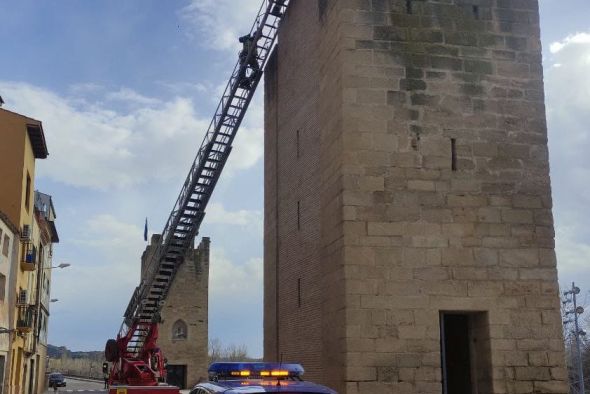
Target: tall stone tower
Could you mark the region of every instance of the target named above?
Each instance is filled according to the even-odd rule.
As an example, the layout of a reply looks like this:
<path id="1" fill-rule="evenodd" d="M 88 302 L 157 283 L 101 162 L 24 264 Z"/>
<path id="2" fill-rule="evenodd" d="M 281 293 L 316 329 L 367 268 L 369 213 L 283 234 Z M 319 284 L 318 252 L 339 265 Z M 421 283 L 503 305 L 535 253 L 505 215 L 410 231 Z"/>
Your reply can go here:
<path id="1" fill-rule="evenodd" d="M 208 290 L 209 268 L 209 254 L 210 242 L 209 238 L 203 238 L 198 248 L 189 250 L 175 277 L 161 312 L 162 321 L 159 327 L 159 333 L 158 344 L 167 360 L 168 383 L 184 388 L 191 388 L 200 381 L 208 378 Z M 161 241 L 161 235 L 155 233 L 151 239 L 151 245 L 147 247 L 142 257 L 142 279 L 145 278 L 150 268 L 146 263 L 150 261 L 150 257 L 153 252 L 153 245 L 158 245 Z"/>
<path id="2" fill-rule="evenodd" d="M 279 45 L 266 71 L 265 120 L 265 358 L 303 362 L 309 378 L 333 386 L 340 394 L 375 393 L 481 394 L 502 393 L 567 393 L 556 268 L 537 0 L 293 0 L 280 32 Z"/>

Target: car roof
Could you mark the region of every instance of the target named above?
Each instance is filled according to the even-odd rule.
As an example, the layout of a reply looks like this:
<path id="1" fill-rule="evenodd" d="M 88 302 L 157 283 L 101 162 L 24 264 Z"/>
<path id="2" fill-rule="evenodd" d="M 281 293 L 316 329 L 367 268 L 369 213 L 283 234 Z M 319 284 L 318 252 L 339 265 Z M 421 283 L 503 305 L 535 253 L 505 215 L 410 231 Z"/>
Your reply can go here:
<path id="1" fill-rule="evenodd" d="M 281 380 L 280 385 L 276 384 L 280 381 L 270 379 L 264 380 L 224 380 L 216 382 L 209 382 L 200 384 L 196 386 L 204 388 L 214 393 L 238 394 L 243 393 L 275 393 L 279 392 L 288 393 L 303 393 L 326 394 L 336 394 L 336 392 L 324 386 L 305 381 L 287 380 Z"/>

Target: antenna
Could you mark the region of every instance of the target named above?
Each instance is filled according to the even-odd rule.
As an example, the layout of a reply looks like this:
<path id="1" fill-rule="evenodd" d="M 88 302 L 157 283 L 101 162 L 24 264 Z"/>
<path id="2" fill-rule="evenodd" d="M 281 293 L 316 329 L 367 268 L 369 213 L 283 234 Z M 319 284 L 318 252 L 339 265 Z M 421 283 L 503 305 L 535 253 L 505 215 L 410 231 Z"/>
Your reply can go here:
<path id="1" fill-rule="evenodd" d="M 283 359 L 284 353 L 282 353 L 280 354 L 279 365 L 279 370 L 282 370 Z M 281 380 L 279 377 L 277 380 L 277 386 L 280 387 L 281 385 Z"/>

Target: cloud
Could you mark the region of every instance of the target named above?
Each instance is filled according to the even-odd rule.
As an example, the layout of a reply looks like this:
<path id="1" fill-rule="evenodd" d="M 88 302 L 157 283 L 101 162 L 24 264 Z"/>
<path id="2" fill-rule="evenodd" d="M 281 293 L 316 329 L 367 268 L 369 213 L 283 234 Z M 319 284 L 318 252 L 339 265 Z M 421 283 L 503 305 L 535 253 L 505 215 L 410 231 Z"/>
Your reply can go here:
<path id="1" fill-rule="evenodd" d="M 253 357 L 262 357 L 262 351 L 263 285 L 263 263 L 262 258 L 249 258 L 242 261 L 229 259 L 223 249 L 213 247 L 211 251 L 209 312 L 210 318 L 209 333 L 212 338 L 219 337 L 223 332 L 223 342 L 244 345 L 248 348 L 248 354 Z"/>
<path id="2" fill-rule="evenodd" d="M 109 100 L 117 101 L 136 104 L 148 106 L 152 106 L 157 104 L 161 104 L 161 101 L 158 99 L 147 97 L 138 93 L 131 89 L 127 88 L 122 88 L 115 92 L 108 93 L 105 97 Z"/>
<path id="3" fill-rule="evenodd" d="M 239 6 L 235 0 L 191 0 L 189 4 L 183 8 L 179 13 L 181 18 L 192 26 L 192 30 L 191 34 L 194 38 L 199 37 L 202 41 L 204 46 L 224 50 L 234 50 L 237 52 L 239 48 L 238 37 L 249 32 L 261 4 L 261 0 L 239 0 Z"/>
<path id="4" fill-rule="evenodd" d="M 566 38 L 561 41 L 555 42 L 550 45 L 550 52 L 555 54 L 561 51 L 565 48 L 574 44 L 590 44 L 590 33 L 582 32 L 567 36 Z"/>
<path id="5" fill-rule="evenodd" d="M 577 33 L 567 36 L 562 40 L 551 44 L 545 78 L 547 97 L 547 106 L 552 183 L 555 206 L 556 232 L 556 248 L 561 279 L 587 278 L 590 271 L 588 264 L 590 257 L 590 232 L 586 227 L 584 212 L 587 212 L 590 205 L 590 163 L 587 153 L 590 149 L 590 131 L 587 127 L 590 123 L 590 79 L 590 33 Z M 590 286 L 590 282 L 586 280 L 585 286 Z"/>
<path id="6" fill-rule="evenodd" d="M 141 253 L 144 247 L 143 236 L 143 229 L 138 226 L 120 221 L 112 215 L 108 214 L 98 214 L 87 220 L 84 226 L 81 226 L 80 238 L 70 240 L 72 242 L 94 248 L 99 248 L 109 261 L 123 260 L 124 261 L 137 260 Z"/>
<path id="7" fill-rule="evenodd" d="M 577 210 L 586 208 L 590 202 L 589 194 L 590 190 L 590 179 L 590 163 L 587 159 L 587 153 L 590 148 L 590 131 L 587 126 L 590 122 L 590 80 L 587 76 L 590 72 L 590 40 L 574 39 L 582 34 L 570 36 L 559 42 L 553 44 L 552 47 L 560 47 L 554 53 L 551 61 L 561 67 L 549 67 L 546 72 L 546 84 L 550 148 L 553 180 L 555 185 L 554 192 L 557 198 L 557 208 L 563 210 Z"/>
<path id="8" fill-rule="evenodd" d="M 207 220 L 208 224 L 212 224 L 235 225 L 243 227 L 252 227 L 257 231 L 262 232 L 262 221 L 263 219 L 262 212 L 258 211 L 243 210 L 233 211 L 227 211 L 221 203 L 209 203 L 207 210 Z"/>
<path id="9" fill-rule="evenodd" d="M 210 294 L 212 301 L 219 305 L 252 306 L 257 305 L 258 306 L 262 305 L 263 285 L 263 265 L 262 258 L 252 258 L 238 264 L 230 260 L 226 255 L 223 249 L 213 247 L 211 252 L 210 279 Z"/>
<path id="10" fill-rule="evenodd" d="M 124 189 L 154 181 L 178 180 L 186 174 L 199 148 L 205 131 L 209 127 L 210 117 L 200 117 L 195 111 L 193 101 L 183 97 L 176 97 L 169 101 L 148 97 L 127 88 L 104 94 L 104 100 L 80 99 L 84 89 L 75 88 L 75 97 L 61 96 L 51 91 L 25 83 L 13 82 L 0 82 L 0 89 L 6 99 L 8 108 L 43 121 L 51 159 L 41 162 L 39 175 L 71 185 L 102 190 L 115 189 Z M 262 104 L 253 105 L 251 118 L 256 122 L 246 123 L 239 133 L 226 172 L 230 173 L 250 168 L 263 156 Z M 98 90 L 92 86 L 92 95 Z"/>
<path id="11" fill-rule="evenodd" d="M 203 93 L 208 92 L 212 90 L 209 84 L 199 83 L 181 82 L 159 81 L 155 82 L 160 85 L 175 94 L 186 94 L 184 93 L 194 94 L 195 92 L 199 93 Z"/>
<path id="12" fill-rule="evenodd" d="M 139 282 L 140 268 L 140 256 L 145 246 L 140 227 L 121 221 L 109 214 L 100 214 L 81 221 L 76 238 L 63 239 L 60 245 L 59 258 L 54 264 L 62 262 L 72 263 L 71 267 L 53 271 L 51 297 L 61 300 L 51 307 L 51 318 L 54 329 L 50 330 L 50 342 L 61 344 L 67 343 L 73 349 L 98 350 L 103 343 L 96 343 L 95 338 L 106 338 L 115 336 L 122 321 L 122 316 L 133 291 Z M 87 335 L 79 335 L 81 330 L 85 331 Z"/>
<path id="13" fill-rule="evenodd" d="M 145 247 L 142 227 L 122 221 L 110 214 L 96 214 L 83 221 L 75 238 L 66 239 L 60 247 L 60 262 L 70 262 L 71 267 L 54 272 L 52 279 L 52 298 L 59 298 L 60 302 L 52 306 L 52 319 L 71 322 L 67 325 L 59 324 L 60 330 L 50 332 L 53 343 L 66 343 L 76 349 L 97 349 L 98 345 L 87 336 L 77 336 L 81 324 L 92 324 L 97 337 L 115 335 L 132 292 L 139 283 L 140 267 L 140 257 Z M 247 258 L 233 261 L 221 247 L 215 246 L 211 250 L 210 279 L 210 314 L 212 322 L 215 326 L 222 324 L 229 314 L 238 321 L 251 318 L 254 310 L 261 315 L 263 291 L 263 266 L 261 258 Z M 215 203 L 213 211 L 223 213 L 217 221 L 233 225 L 246 225 L 252 220 L 258 220 L 258 215 L 244 211 L 232 212 Z M 247 343 L 252 353 L 259 353 L 258 344 Z M 232 337 L 232 341 L 241 343 L 239 338 Z M 76 260 L 75 256 L 81 256 L 85 260 Z"/>
<path id="14" fill-rule="evenodd" d="M 575 226 L 562 225 L 558 230 L 556 236 L 557 241 L 556 246 L 560 261 L 559 267 L 562 273 L 574 273 L 580 270 L 590 270 L 589 260 L 590 258 L 590 244 L 587 243 L 579 239 L 577 235 L 581 233 L 580 229 Z"/>

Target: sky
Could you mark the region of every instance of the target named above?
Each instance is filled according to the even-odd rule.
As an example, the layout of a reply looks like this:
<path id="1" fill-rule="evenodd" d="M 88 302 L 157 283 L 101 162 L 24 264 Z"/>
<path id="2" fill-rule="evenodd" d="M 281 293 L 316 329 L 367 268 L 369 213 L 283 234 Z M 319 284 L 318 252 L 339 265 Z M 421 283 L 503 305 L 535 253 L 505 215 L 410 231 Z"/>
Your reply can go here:
<path id="1" fill-rule="evenodd" d="M 36 188 L 53 196 L 61 242 L 55 249 L 54 264 L 69 262 L 71 267 L 53 272 L 52 297 L 60 300 L 51 309 L 49 341 L 55 345 L 64 345 L 74 350 L 98 350 L 119 331 L 123 312 L 139 279 L 139 258 L 144 248 L 143 225 L 148 216 L 150 233 L 159 233 L 168 217 L 237 57 L 239 46 L 236 38 L 249 30 L 261 0 L 104 0 L 100 1 L 57 0 L 40 2 L 35 0 L 0 1 L 0 94 L 6 103 L 4 108 L 43 120 L 50 157 L 38 162 Z M 590 231 L 587 227 L 590 198 L 590 132 L 590 4 L 585 0 L 541 0 L 541 17 L 549 133 L 549 141 L 559 275 L 563 286 L 575 280 L 587 295 L 590 285 Z M 225 344 L 246 345 L 253 356 L 262 355 L 263 125 L 262 93 L 260 88 L 237 138 L 234 151 L 210 203 L 200 235 L 212 237 L 210 300 L 210 338 L 218 338 Z"/>

